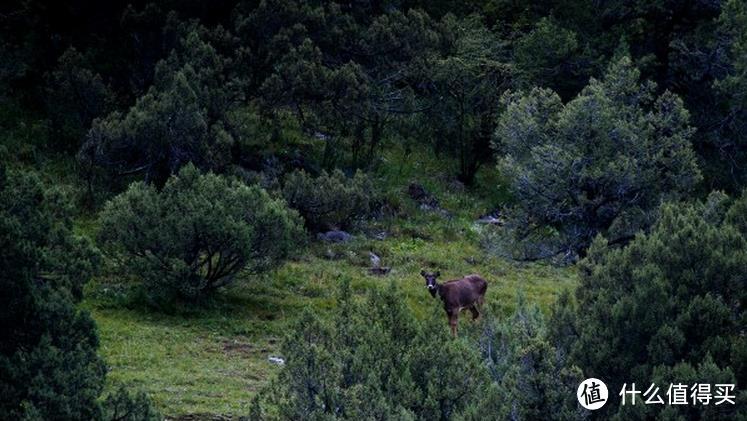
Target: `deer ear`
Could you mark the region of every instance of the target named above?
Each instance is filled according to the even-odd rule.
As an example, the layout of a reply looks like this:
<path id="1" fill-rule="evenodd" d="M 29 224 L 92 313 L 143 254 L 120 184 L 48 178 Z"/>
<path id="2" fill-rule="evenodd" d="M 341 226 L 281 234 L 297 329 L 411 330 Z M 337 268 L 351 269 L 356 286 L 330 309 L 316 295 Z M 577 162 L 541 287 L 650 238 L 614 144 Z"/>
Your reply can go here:
<path id="1" fill-rule="evenodd" d="M 440 271 L 437 271 L 434 275 L 437 277 L 441 276 L 440 275 Z"/>
<path id="2" fill-rule="evenodd" d="M 421 276 L 425 276 L 426 274 L 427 273 L 423 270 L 420 271 Z"/>

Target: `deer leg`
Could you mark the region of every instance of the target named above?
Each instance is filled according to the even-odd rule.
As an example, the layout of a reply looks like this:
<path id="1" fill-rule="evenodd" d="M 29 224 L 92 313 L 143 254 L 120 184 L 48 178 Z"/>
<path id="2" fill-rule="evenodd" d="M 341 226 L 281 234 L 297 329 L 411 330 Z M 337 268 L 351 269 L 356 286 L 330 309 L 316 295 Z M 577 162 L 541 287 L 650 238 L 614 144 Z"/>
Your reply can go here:
<path id="1" fill-rule="evenodd" d="M 449 323 L 451 330 L 452 335 L 455 337 L 457 336 L 458 315 L 458 312 L 452 312 L 448 314 L 449 318 Z"/>
<path id="2" fill-rule="evenodd" d="M 476 320 L 479 318 L 480 314 L 476 304 L 474 304 L 469 308 L 472 314 L 472 320 Z"/>

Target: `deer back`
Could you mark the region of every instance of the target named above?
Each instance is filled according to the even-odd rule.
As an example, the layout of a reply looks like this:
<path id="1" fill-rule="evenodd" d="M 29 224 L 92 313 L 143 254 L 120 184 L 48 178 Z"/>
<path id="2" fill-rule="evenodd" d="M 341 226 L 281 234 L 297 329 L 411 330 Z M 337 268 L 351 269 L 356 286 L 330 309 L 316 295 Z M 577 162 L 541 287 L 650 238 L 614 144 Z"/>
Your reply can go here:
<path id="1" fill-rule="evenodd" d="M 470 275 L 461 279 L 449 281 L 440 286 L 440 294 L 447 310 L 456 310 L 473 305 L 477 301 L 484 296 L 487 288 L 487 282 L 481 277 L 477 275 Z"/>

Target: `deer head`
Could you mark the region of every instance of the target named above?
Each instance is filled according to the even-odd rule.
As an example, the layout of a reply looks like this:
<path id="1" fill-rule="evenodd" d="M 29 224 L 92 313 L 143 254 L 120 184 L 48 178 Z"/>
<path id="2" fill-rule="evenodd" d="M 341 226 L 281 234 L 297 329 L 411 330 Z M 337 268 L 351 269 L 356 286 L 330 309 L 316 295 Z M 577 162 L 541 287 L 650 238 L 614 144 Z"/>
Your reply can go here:
<path id="1" fill-rule="evenodd" d="M 426 287 L 434 298 L 438 290 L 438 286 L 437 279 L 440 275 L 440 271 L 432 272 L 426 272 L 425 270 L 421 270 L 420 274 L 425 278 Z"/>

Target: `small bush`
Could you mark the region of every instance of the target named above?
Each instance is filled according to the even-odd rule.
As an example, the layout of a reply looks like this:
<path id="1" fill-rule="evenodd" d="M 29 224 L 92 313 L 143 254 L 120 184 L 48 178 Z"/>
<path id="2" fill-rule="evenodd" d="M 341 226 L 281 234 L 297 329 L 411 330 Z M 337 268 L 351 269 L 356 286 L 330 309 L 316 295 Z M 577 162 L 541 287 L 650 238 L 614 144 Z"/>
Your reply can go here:
<path id="1" fill-rule="evenodd" d="M 211 173 L 203 175 L 191 164 L 169 179 L 160 193 L 154 186 L 139 182 L 133 183 L 128 190 L 108 202 L 101 214 L 101 229 L 98 239 L 110 256 L 120 259 L 125 272 L 144 281 L 149 299 L 161 305 L 174 298 L 194 301 L 231 282 L 242 269 L 254 273 L 267 270 L 287 256 L 302 235 L 300 218 L 280 200 L 273 199 L 259 186 L 248 186 L 235 179 L 228 179 Z"/>
<path id="2" fill-rule="evenodd" d="M 109 394 L 105 399 L 103 403 L 104 420 L 119 421 L 158 421 L 162 418 L 146 394 L 142 392 L 136 394 L 132 394 L 125 388 L 121 386 L 116 391 Z"/>
<path id="3" fill-rule="evenodd" d="M 361 172 L 357 172 L 354 177 L 348 178 L 339 169 L 331 173 L 324 172 L 315 178 L 302 170 L 291 173 L 286 177 L 282 192 L 290 207 L 298 210 L 305 220 L 308 228 L 313 231 L 348 228 L 355 219 L 363 217 L 371 213 L 373 205 L 376 201 L 374 188 L 370 177 Z"/>
<path id="4" fill-rule="evenodd" d="M 394 283 L 385 288 L 372 290 L 365 299 L 358 301 L 351 293 L 349 281 L 345 280 L 341 286 L 336 317 L 328 321 L 309 311 L 304 313 L 287 337 L 281 350 L 286 362 L 276 381 L 261 393 L 253 405 L 250 419 L 352 419 L 443 420 L 456 418 L 482 397 L 488 381 L 487 373 L 481 363 L 479 352 L 467 342 L 452 340 L 440 314 L 420 323 L 409 310 Z"/>
<path id="5" fill-rule="evenodd" d="M 566 350 L 559 345 L 555 330 L 550 329 L 555 325 L 548 325 L 538 306 L 529 303 L 519 294 L 516 310 L 511 316 L 500 320 L 485 320 L 483 333 L 479 343 L 492 381 L 491 386 L 478 403 L 464 419 L 485 420 L 502 420 L 511 419 L 530 420 L 534 419 L 553 420 L 583 420 L 589 416 L 589 412 L 580 406 L 576 398 L 576 388 L 584 377 L 580 368 L 568 362 Z"/>

